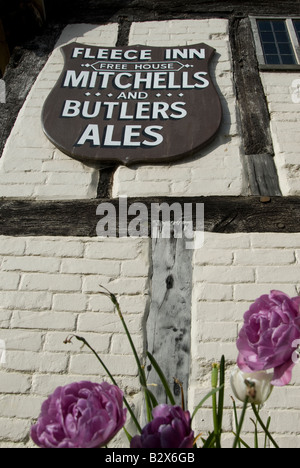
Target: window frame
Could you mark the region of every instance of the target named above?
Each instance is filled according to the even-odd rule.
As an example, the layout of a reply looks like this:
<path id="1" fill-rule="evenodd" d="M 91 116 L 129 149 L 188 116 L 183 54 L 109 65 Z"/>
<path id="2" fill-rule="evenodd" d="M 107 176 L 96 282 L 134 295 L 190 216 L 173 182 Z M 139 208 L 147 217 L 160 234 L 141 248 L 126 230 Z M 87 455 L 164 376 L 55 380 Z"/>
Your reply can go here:
<path id="1" fill-rule="evenodd" d="M 294 20 L 300 20 L 300 17 L 269 16 L 249 16 L 250 20 L 256 48 L 256 52 L 260 70 L 268 71 L 300 71 L 300 44 L 294 24 Z M 295 64 L 286 65 L 280 64 L 266 64 L 257 22 L 259 20 L 280 20 L 285 21 L 291 42 L 291 44 L 296 60 L 299 63 Z"/>

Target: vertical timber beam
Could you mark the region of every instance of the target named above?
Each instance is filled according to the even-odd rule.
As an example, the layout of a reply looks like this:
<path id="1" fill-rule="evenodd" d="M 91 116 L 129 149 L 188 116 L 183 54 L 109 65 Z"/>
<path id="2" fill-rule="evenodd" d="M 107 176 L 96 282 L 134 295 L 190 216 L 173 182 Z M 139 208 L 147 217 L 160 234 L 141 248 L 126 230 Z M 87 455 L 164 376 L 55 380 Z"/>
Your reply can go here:
<path id="1" fill-rule="evenodd" d="M 191 305 L 192 283 L 192 262 L 193 250 L 186 249 L 185 239 L 160 239 L 152 239 L 152 259 L 153 269 L 151 299 L 150 310 L 146 325 L 147 345 L 148 350 L 155 358 L 161 367 L 174 394 L 176 403 L 181 406 L 181 393 L 180 386 L 174 381 L 174 377 L 182 382 L 185 396 L 187 398 L 190 370 L 191 330 Z M 159 403 L 167 403 L 164 390 L 154 369 L 148 366 L 148 383 L 158 385 L 151 388 Z"/>
<path id="2" fill-rule="evenodd" d="M 248 185 L 249 195 L 274 196 L 282 196 L 280 188 L 277 171 L 274 160 L 274 151 L 270 126 L 270 117 L 267 103 L 260 75 L 251 25 L 249 18 L 234 18 L 230 24 L 230 37 L 232 50 L 234 61 L 234 71 L 236 91 L 240 113 L 245 155 L 244 164 Z"/>

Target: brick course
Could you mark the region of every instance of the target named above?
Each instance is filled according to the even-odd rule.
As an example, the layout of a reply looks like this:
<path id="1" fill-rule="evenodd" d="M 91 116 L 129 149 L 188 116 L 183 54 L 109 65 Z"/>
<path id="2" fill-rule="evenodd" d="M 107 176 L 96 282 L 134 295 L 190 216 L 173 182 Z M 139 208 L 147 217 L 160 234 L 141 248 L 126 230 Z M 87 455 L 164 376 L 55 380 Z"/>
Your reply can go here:
<path id="1" fill-rule="evenodd" d="M 144 347 L 142 321 L 147 305 L 149 264 L 148 257 L 149 239 L 113 239 L 105 240 L 86 238 L 18 238 L 0 237 L 0 251 L 5 255 L 0 259 L 1 301 L 1 321 L 0 338 L 6 344 L 6 363 L 0 366 L 0 425 L 0 447 L 4 447 L 7 442 L 21 446 L 26 445 L 29 425 L 38 414 L 43 399 L 59 385 L 84 379 L 95 381 L 108 378 L 93 355 L 75 339 L 68 346 L 63 342 L 70 333 L 77 333 L 85 337 L 88 341 L 101 355 L 124 389 L 133 394 L 138 384 L 136 365 L 118 316 L 115 312 L 110 300 L 100 294 L 103 272 L 106 276 L 105 286 L 119 290 L 120 300 L 128 326 L 133 335 L 138 351 L 142 354 Z M 92 280 L 93 292 L 86 292 L 86 279 Z M 127 379 L 126 388 L 122 384 Z"/>
<path id="2" fill-rule="evenodd" d="M 82 334 L 103 357 L 122 388 L 140 410 L 140 395 L 136 367 L 120 322 L 109 299 L 99 294 L 101 284 L 117 294 L 129 328 L 141 355 L 145 347 L 144 319 L 148 312 L 149 288 L 151 272 L 149 239 L 121 239 L 0 237 L 0 339 L 5 341 L 7 350 L 6 363 L 0 366 L 0 447 L 27 447 L 33 444 L 27 439 L 30 425 L 38 413 L 41 401 L 58 386 L 82 379 L 101 381 L 105 375 L 87 348 L 83 350 L 76 340 L 67 346 L 62 342 L 70 333 Z M 237 358 L 236 340 L 245 312 L 257 297 L 277 288 L 291 295 L 299 294 L 300 234 L 207 234 L 204 248 L 195 252 L 194 263 L 192 315 L 192 364 L 188 406 L 192 409 L 210 389 L 210 364 L 225 354 L 228 364 L 228 378 Z M 132 168 L 119 167 L 114 177 L 113 195 L 143 196 L 241 195 L 246 190 L 241 161 L 243 155 L 233 80 L 229 42 L 228 21 L 223 19 L 190 20 L 135 23 L 131 27 L 129 44 L 177 46 L 205 42 L 218 50 L 212 64 L 212 76 L 221 97 L 224 113 L 223 125 L 216 140 L 197 155 L 172 166 L 139 166 Z M 0 196 L 6 198 L 61 199 L 96 198 L 99 172 L 71 159 L 53 147 L 41 130 L 40 117 L 42 102 L 54 85 L 62 69 L 62 55 L 56 49 L 33 87 L 14 127 L 0 163 Z M 262 73 L 271 116 L 271 125 L 282 192 L 286 195 L 299 194 L 300 187 L 298 179 L 299 165 L 295 144 L 299 141 L 299 105 L 287 100 L 294 74 Z M 264 409 L 264 418 L 271 414 L 273 418 L 271 429 L 281 446 L 300 447 L 298 429 L 300 372 L 296 366 L 290 388 L 275 389 Z M 112 47 L 117 41 L 118 27 L 116 23 L 102 26 L 88 25 L 71 25 L 66 28 L 56 46 L 72 41 Z M 229 446 L 234 428 L 229 384 L 227 380 L 224 423 L 224 440 Z M 196 434 L 213 428 L 209 401 L 196 418 Z M 246 429 L 253 432 L 253 425 L 247 418 Z M 252 444 L 253 434 L 246 434 L 245 440 Z M 116 444 L 127 445 L 122 439 Z"/>
<path id="3" fill-rule="evenodd" d="M 192 341 L 192 372 L 189 398 L 191 407 L 195 406 L 209 390 L 210 363 L 219 360 L 224 352 L 228 364 L 225 407 L 232 408 L 229 380 L 230 373 L 235 364 L 237 356 L 236 340 L 243 321 L 243 315 L 254 300 L 263 294 L 267 294 L 273 289 L 278 289 L 292 296 L 298 295 L 300 288 L 300 267 L 298 254 L 300 241 L 300 234 L 238 234 L 230 235 L 205 233 L 205 244 L 203 249 L 195 251 L 194 260 L 195 265 L 192 312 L 193 316 Z M 268 416 L 272 417 L 271 429 L 280 446 L 299 447 L 298 434 L 298 416 L 300 411 L 299 390 L 300 368 L 296 365 L 291 386 L 284 388 L 275 388 L 264 408 L 263 416 L 266 421 Z M 198 432 L 205 431 L 212 426 L 212 416 L 204 410 L 196 417 Z M 228 431 L 234 430 L 234 418 L 229 409 Z M 254 431 L 249 415 L 246 419 L 245 431 Z M 233 440 L 225 435 L 225 445 L 231 446 Z M 245 439 L 253 446 L 253 436 Z M 224 250 L 224 260 L 222 263 L 221 246 Z"/>
<path id="4" fill-rule="evenodd" d="M 287 196 L 300 195 L 299 168 L 299 154 L 295 147 L 299 147 L 300 139 L 299 119 L 300 117 L 300 102 L 293 102 L 293 98 L 292 94 L 297 90 L 292 85 L 299 75 L 292 73 L 261 73 L 263 83 L 269 107 L 271 118 L 271 128 L 275 153 L 275 160 L 279 175 L 280 183 L 283 195 Z"/>
<path id="5" fill-rule="evenodd" d="M 150 244 L 148 239 L 114 239 L 104 240 L 85 238 L 15 238 L 12 245 L 11 238 L 0 237 L 0 251 L 5 251 L 5 258 L 11 258 L 10 269 L 6 271 L 7 262 L 1 262 L 2 291 L 0 339 L 5 341 L 7 349 L 7 362 L 0 367 L 0 418 L 3 423 L 0 435 L 0 445 L 30 446 L 32 442 L 26 442 L 30 423 L 37 414 L 41 401 L 58 386 L 84 379 L 100 381 L 106 377 L 88 349 L 81 349 L 80 343 L 75 340 L 69 346 L 62 343 L 69 333 L 83 335 L 101 355 L 123 389 L 138 396 L 139 387 L 134 360 L 121 324 L 109 300 L 99 293 L 102 276 L 96 274 L 95 267 L 98 261 L 100 272 L 102 261 L 116 273 L 106 282 L 107 288 L 121 280 L 117 290 L 125 317 L 139 353 L 144 353 L 143 319 L 147 309 L 148 293 L 146 277 L 150 268 L 148 257 Z M 258 296 L 276 288 L 295 296 L 299 289 L 299 266 L 300 236 L 292 234 L 238 234 L 230 235 L 205 233 L 205 246 L 194 253 L 194 279 L 192 313 L 192 365 L 189 395 L 189 404 L 191 409 L 209 389 L 210 363 L 219 360 L 224 352 L 228 365 L 228 379 L 237 357 L 236 340 L 244 313 Z M 300 371 L 296 366 L 291 387 L 275 390 L 264 408 L 265 414 L 273 417 L 273 433 L 283 446 L 298 445 L 297 415 L 300 411 L 299 397 Z M 49 252 L 56 253 L 54 266 L 60 270 L 64 260 L 79 261 L 84 271 L 91 271 L 88 276 L 75 269 L 70 273 L 27 272 L 34 267 L 39 269 L 43 259 L 49 259 Z M 230 388 L 227 381 L 226 394 L 225 429 L 224 442 L 230 445 L 230 432 L 233 428 L 233 417 L 231 409 Z M 197 430 L 206 431 L 211 427 L 210 402 L 196 418 Z M 64 288 L 54 282 L 59 276 L 68 279 Z M 18 262 L 12 261 L 22 253 L 22 272 Z M 92 292 L 85 286 L 88 279 L 93 280 Z M 11 283 L 11 274 L 21 278 L 19 282 Z M 125 278 L 119 277 L 119 268 L 114 269 L 119 263 Z M 278 410 L 286 422 L 281 426 Z M 78 257 L 71 258 L 71 246 Z M 273 260 L 277 258 L 281 261 L 275 266 Z M 251 423 L 246 422 L 248 429 L 252 431 Z M 121 440 L 118 444 L 127 444 Z"/>

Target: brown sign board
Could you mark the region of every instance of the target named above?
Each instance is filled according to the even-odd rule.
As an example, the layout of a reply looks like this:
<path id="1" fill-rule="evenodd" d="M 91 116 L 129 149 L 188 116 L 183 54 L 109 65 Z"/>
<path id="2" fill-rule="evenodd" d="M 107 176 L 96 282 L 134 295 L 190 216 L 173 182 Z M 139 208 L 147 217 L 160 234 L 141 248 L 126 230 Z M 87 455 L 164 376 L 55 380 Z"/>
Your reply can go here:
<path id="1" fill-rule="evenodd" d="M 222 118 L 222 111 L 220 99 L 209 73 L 209 63 L 216 50 L 205 44 L 173 48 L 135 46 L 107 48 L 71 43 L 61 48 L 65 61 L 64 68 L 56 85 L 45 102 L 42 113 L 42 120 L 44 132 L 53 144 L 71 157 L 90 165 L 99 166 L 115 164 L 153 163 L 170 162 L 191 155 L 212 141 L 219 129 Z"/>

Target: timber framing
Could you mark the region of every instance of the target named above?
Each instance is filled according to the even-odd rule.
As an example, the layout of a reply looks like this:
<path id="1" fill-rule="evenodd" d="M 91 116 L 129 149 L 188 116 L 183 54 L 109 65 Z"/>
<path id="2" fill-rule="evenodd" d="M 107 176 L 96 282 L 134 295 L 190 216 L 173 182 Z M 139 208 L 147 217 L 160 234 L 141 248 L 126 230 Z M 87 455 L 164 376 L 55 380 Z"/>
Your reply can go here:
<path id="1" fill-rule="evenodd" d="M 271 0 L 258 1 L 224 0 L 100 0 L 63 0 L 45 0 L 46 11 L 50 19 L 58 21 L 65 20 L 72 22 L 85 21 L 91 23 L 97 23 L 101 21 L 116 21 L 119 17 L 127 18 L 132 21 L 154 21 L 176 19 L 196 19 L 202 17 L 220 17 L 227 18 L 233 16 L 244 16 L 256 14 L 263 15 L 278 15 L 282 14 L 285 7 L 289 14 L 294 15 L 299 13 L 299 0 L 285 0 L 278 2 Z M 99 9 L 99 2 L 101 6 Z"/>
<path id="2" fill-rule="evenodd" d="M 67 24 L 83 22 L 94 24 L 119 23 L 118 46 L 128 44 L 130 28 L 133 22 L 173 20 L 179 19 L 224 18 L 229 19 L 230 31 L 230 43 L 233 57 L 234 77 L 245 153 L 244 162 L 245 178 L 248 184 L 248 197 L 233 197 L 155 198 L 128 199 L 128 203 L 141 202 L 150 207 L 152 203 L 198 203 L 205 203 L 205 230 L 212 232 L 300 232 L 300 198 L 281 197 L 278 176 L 273 156 L 274 152 L 270 132 L 270 118 L 260 78 L 249 19 L 249 15 L 299 16 L 300 0 L 275 2 L 270 0 L 261 1 L 171 0 L 102 0 L 100 5 L 99 0 L 45 0 L 48 23 L 39 35 L 15 48 L 5 75 L 7 90 L 7 103 L 1 106 L 0 123 L 0 155 L 16 119 L 29 91 L 52 50 L 59 35 Z M 115 167 L 101 169 L 97 196 L 96 200 L 48 201 L 18 200 L 3 199 L 0 203 L 0 235 L 25 236 L 96 236 L 96 226 L 99 219 L 96 215 L 96 208 L 103 201 L 112 203 L 118 212 L 118 200 L 110 199 Z M 271 201 L 262 203 L 261 195 L 267 200 Z"/>
<path id="3" fill-rule="evenodd" d="M 204 230 L 208 232 L 229 233 L 271 232 L 278 233 L 293 233 L 300 232 L 300 197 L 216 197 L 211 197 L 175 198 L 171 197 L 127 199 L 128 207 L 135 202 L 143 203 L 147 207 L 148 215 L 148 235 L 151 236 L 151 203 L 167 203 L 170 208 L 173 203 L 180 203 L 184 214 L 184 204 L 189 203 L 193 204 L 193 216 L 194 230 L 196 226 L 196 204 L 204 203 L 205 221 Z M 119 199 L 106 199 L 55 201 L 12 200 L 7 199 L 0 201 L 0 236 L 52 236 L 97 237 L 96 228 L 101 218 L 96 212 L 98 205 L 102 203 L 110 203 L 115 208 L 117 227 L 119 223 Z M 121 236 L 127 236 L 127 232 L 117 233 Z M 128 223 L 136 217 L 128 216 Z"/>

